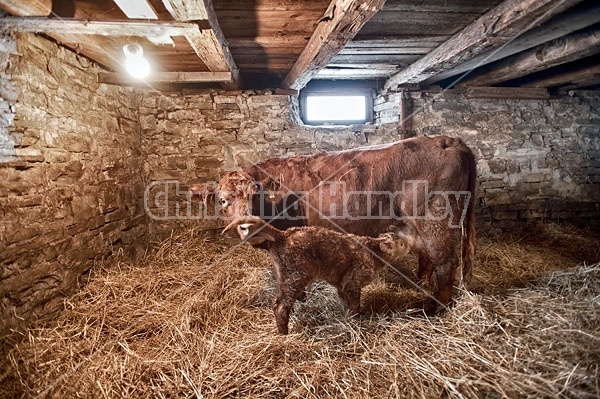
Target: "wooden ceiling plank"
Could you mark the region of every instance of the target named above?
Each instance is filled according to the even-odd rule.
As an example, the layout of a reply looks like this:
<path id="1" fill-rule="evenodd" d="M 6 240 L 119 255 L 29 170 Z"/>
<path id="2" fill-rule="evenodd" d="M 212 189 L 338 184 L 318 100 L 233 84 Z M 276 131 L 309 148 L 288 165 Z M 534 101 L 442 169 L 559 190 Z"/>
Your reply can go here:
<path id="1" fill-rule="evenodd" d="M 579 59 L 600 52 L 600 27 L 579 32 L 563 37 L 497 62 L 493 64 L 484 72 L 462 81 L 459 86 L 487 86 L 514 79 L 552 67 Z"/>
<path id="2" fill-rule="evenodd" d="M 298 90 L 305 86 L 311 78 L 317 74 L 356 34 L 385 4 L 385 0 L 332 0 L 326 12 L 319 22 L 308 43 L 282 83 L 284 87 Z"/>
<path id="3" fill-rule="evenodd" d="M 165 7 L 173 17 L 175 19 L 179 21 L 208 20 L 208 11 L 205 3 L 201 0 L 162 0 Z"/>
<path id="4" fill-rule="evenodd" d="M 145 0 L 113 0 L 116 4 L 123 12 L 128 18 L 133 19 L 148 19 L 157 20 L 158 17 L 153 7 Z"/>
<path id="5" fill-rule="evenodd" d="M 184 36 L 196 32 L 200 32 L 198 26 L 193 23 L 138 20 L 116 21 L 105 20 L 101 21 L 95 21 L 76 19 L 57 19 L 41 17 L 8 17 L 0 19 L 0 29 L 6 29 L 17 32 L 51 33 L 62 34 L 77 34 L 111 36 L 135 36 L 152 37 L 157 38 L 167 36 Z"/>
<path id="6" fill-rule="evenodd" d="M 0 9 L 12 15 L 20 16 L 24 15 L 29 16 L 47 16 L 51 14 L 52 10 L 52 0 L 0 0 Z"/>
<path id="7" fill-rule="evenodd" d="M 222 84 L 225 89 L 232 90 L 242 86 L 239 77 L 239 72 L 232 55 L 227 41 L 220 27 L 212 4 L 212 0 L 163 0 L 163 3 L 174 18 L 179 21 L 191 21 L 200 19 L 207 20 L 211 29 L 203 30 L 186 35 L 186 37 L 191 46 L 202 61 L 212 72 L 221 72 L 226 71 L 232 73 L 232 82 Z"/>
<path id="8" fill-rule="evenodd" d="M 555 0 L 506 0 L 486 13 L 435 49 L 420 59 L 387 80 L 384 87 L 388 89 L 392 89 L 401 84 L 410 83 L 420 83 L 435 75 L 454 67 L 471 58 L 491 48 L 502 45 L 532 27 L 545 21 L 582 0 L 563 0 L 559 2 Z"/>
<path id="9" fill-rule="evenodd" d="M 578 70 L 560 74 L 557 74 L 547 78 L 534 81 L 530 83 L 520 86 L 523 87 L 540 88 L 545 87 L 547 88 L 566 84 L 577 83 L 595 79 L 600 77 L 600 65 L 595 65 L 584 68 Z"/>
<path id="10" fill-rule="evenodd" d="M 113 0 L 126 16 L 131 19 L 143 19 L 158 20 L 158 17 L 152 5 L 146 0 Z M 154 45 L 169 45 L 174 46 L 175 44 L 169 36 L 165 36 L 161 37 L 150 37 L 148 38 Z"/>
<path id="11" fill-rule="evenodd" d="M 98 75 L 98 82 L 108 84 L 123 85 L 151 83 L 201 83 L 224 82 L 230 82 L 232 78 L 231 72 L 155 72 L 143 80 L 136 79 L 126 74 L 105 72 L 100 72 Z"/>
<path id="12" fill-rule="evenodd" d="M 437 75 L 425 81 L 424 84 L 431 84 L 446 78 L 463 73 L 531 48 L 557 38 L 600 22 L 600 4 L 596 4 L 589 7 L 569 10 L 563 15 L 537 28 L 531 30 L 518 37 L 501 48 L 489 50 L 474 57 L 460 65 Z"/>

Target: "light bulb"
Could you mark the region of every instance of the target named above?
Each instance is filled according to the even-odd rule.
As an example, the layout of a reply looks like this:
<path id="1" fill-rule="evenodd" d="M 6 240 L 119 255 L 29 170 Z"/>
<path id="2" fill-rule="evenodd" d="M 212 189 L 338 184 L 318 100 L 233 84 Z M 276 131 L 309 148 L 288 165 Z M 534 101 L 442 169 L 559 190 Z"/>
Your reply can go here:
<path id="1" fill-rule="evenodd" d="M 143 51 L 142 47 L 138 44 L 128 44 L 123 46 L 123 51 L 125 55 L 125 67 L 128 73 L 133 77 L 138 79 L 142 79 L 148 76 L 150 72 L 150 66 L 147 60 L 143 56 Z"/>

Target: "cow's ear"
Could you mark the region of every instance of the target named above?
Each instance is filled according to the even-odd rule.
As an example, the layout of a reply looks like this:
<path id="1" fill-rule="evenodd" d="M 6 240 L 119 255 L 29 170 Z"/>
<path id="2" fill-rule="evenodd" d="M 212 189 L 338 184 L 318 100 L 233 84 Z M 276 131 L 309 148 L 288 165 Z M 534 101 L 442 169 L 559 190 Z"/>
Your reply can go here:
<path id="1" fill-rule="evenodd" d="M 281 185 L 280 181 L 277 180 L 270 177 L 267 177 L 260 182 L 260 185 L 264 191 L 268 191 L 272 192 L 276 191 L 280 191 Z"/>
<path id="2" fill-rule="evenodd" d="M 189 187 L 189 193 L 192 199 L 197 198 L 203 201 L 205 205 L 209 205 L 213 206 L 216 201 L 216 190 L 217 184 L 214 182 L 207 182 L 209 183 L 194 184 Z"/>
<path id="3" fill-rule="evenodd" d="M 260 183 L 252 180 L 250 180 L 246 188 L 246 193 L 250 196 L 260 191 Z"/>

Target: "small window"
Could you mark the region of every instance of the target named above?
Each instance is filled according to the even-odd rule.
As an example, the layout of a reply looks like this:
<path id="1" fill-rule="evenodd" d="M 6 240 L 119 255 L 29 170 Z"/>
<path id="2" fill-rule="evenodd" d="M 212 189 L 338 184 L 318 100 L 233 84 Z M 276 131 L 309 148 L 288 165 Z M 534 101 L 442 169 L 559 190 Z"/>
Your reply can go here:
<path id="1" fill-rule="evenodd" d="M 372 100 L 372 90 L 361 88 L 356 89 L 342 88 L 336 90 L 319 88 L 321 89 L 303 90 L 300 95 L 300 108 L 302 121 L 306 124 L 311 125 L 340 125 L 361 124 L 373 121 L 372 113 L 373 111 Z"/>

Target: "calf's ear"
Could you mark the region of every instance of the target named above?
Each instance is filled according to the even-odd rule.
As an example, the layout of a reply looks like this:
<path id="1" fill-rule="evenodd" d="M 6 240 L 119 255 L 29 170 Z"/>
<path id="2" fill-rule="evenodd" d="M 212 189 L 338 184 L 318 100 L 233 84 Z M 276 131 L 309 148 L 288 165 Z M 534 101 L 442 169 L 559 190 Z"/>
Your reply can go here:
<path id="1" fill-rule="evenodd" d="M 257 245 L 262 243 L 266 241 L 275 241 L 275 235 L 271 230 L 270 226 L 263 222 L 259 223 L 242 223 L 237 226 L 237 230 L 238 234 L 242 240 L 246 240 L 252 245 Z"/>

